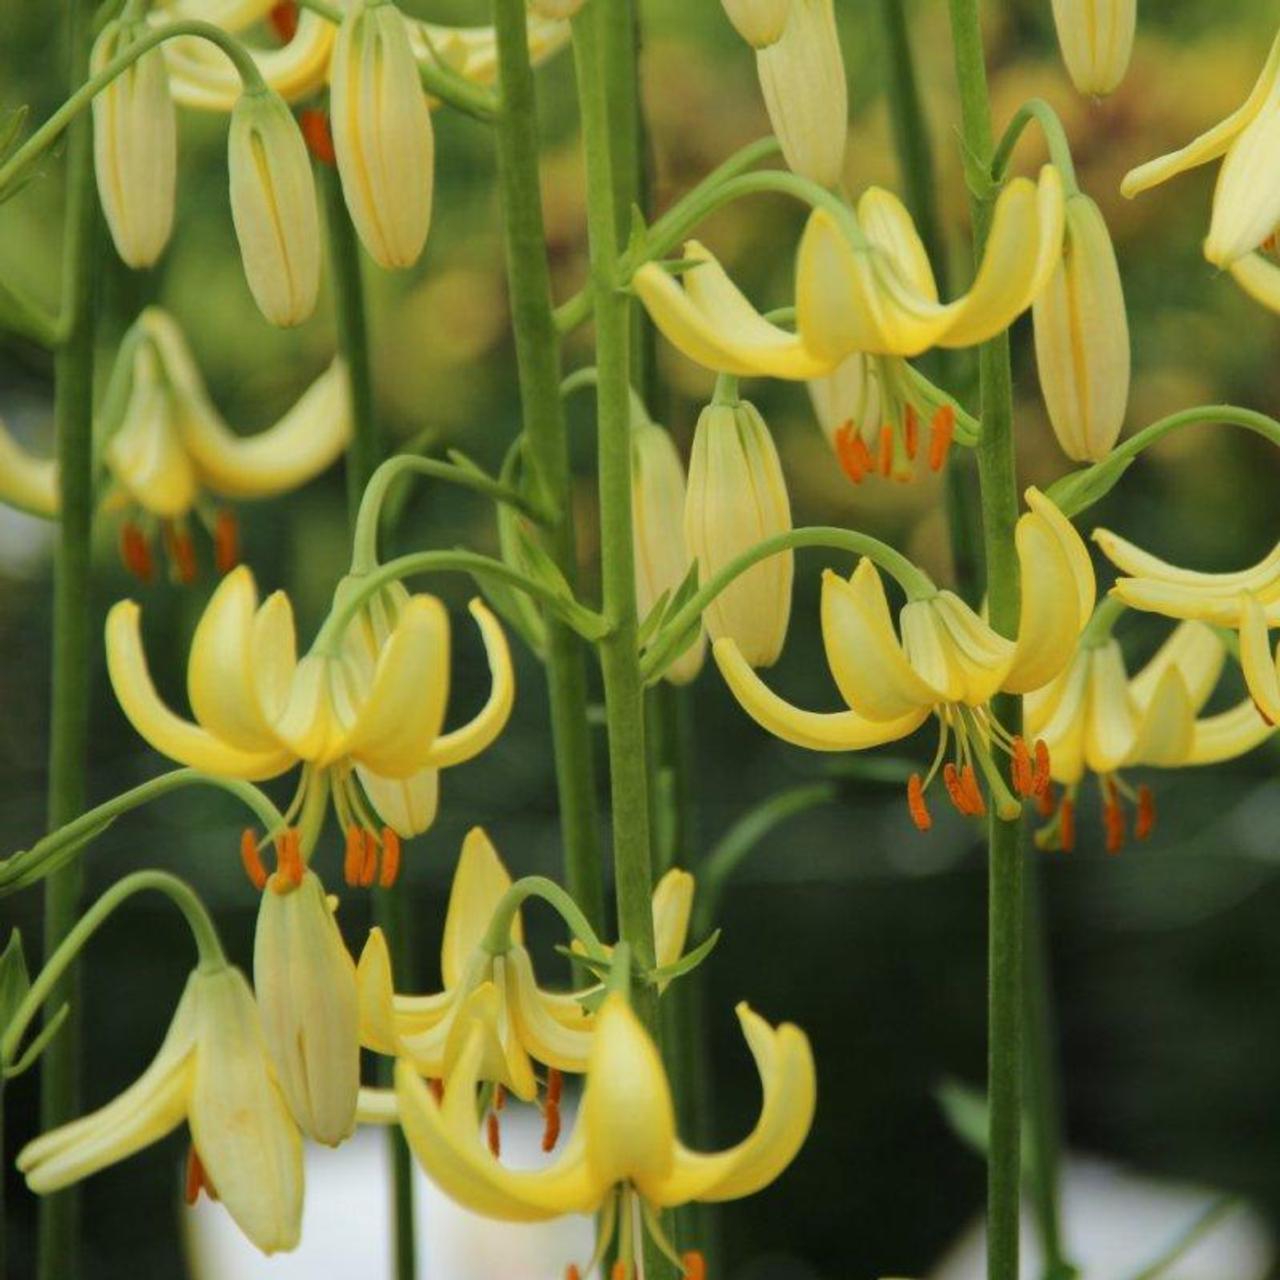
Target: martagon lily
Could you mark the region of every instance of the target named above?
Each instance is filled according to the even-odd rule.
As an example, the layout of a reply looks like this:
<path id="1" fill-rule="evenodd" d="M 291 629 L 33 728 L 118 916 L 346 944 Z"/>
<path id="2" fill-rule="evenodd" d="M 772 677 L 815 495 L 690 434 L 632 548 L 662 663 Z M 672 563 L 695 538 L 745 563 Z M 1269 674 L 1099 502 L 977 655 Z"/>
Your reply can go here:
<path id="1" fill-rule="evenodd" d="M 140 632 L 140 607 L 122 600 L 109 613 L 106 626 L 107 665 L 120 706 L 138 731 L 155 749 L 184 764 L 218 776 L 257 780 L 275 777 L 301 763 L 301 782 L 285 818 L 296 826 L 304 860 L 314 848 L 329 797 L 347 840 L 344 870 L 349 883 L 394 882 L 399 864 L 399 838 L 419 834 L 430 826 L 436 814 L 439 770 L 472 758 L 490 744 L 504 728 L 514 700 L 514 679 L 507 642 L 494 615 L 477 599 L 469 605 L 483 636 L 493 680 L 487 702 L 472 720 L 452 732 L 443 732 L 450 670 L 449 620 L 442 602 L 428 594 L 411 595 L 399 584 L 383 589 L 358 609 L 336 643 L 326 641 L 298 660 L 292 606 L 278 590 L 260 605 L 252 573 L 242 566 L 225 577 L 210 600 L 193 637 L 188 664 L 188 691 L 195 722 L 175 714 L 159 697 L 148 670 Z M 343 611 L 359 580 L 349 577 L 339 590 L 335 608 Z M 250 870 L 260 844 L 247 832 L 241 851 Z"/>
<path id="2" fill-rule="evenodd" d="M 998 693 L 1028 693 L 1049 683 L 1071 661 L 1077 638 L 1094 610 L 1095 581 L 1087 550 L 1075 529 L 1050 500 L 1033 488 L 1025 494 L 1030 509 L 1016 524 L 1016 541 L 1023 588 L 1017 639 L 1000 636 L 953 592 L 935 589 L 907 601 L 895 626 L 879 571 L 864 558 L 848 580 L 828 570 L 822 579 L 821 626 L 828 664 L 848 710 L 828 713 L 800 710 L 769 689 L 750 668 L 731 639 L 716 641 L 713 654 L 734 696 L 753 719 L 782 740 L 816 751 L 845 751 L 869 748 L 908 736 L 933 714 L 942 726 L 937 751 L 927 776 L 912 775 L 908 790 L 910 813 L 921 831 L 933 825 L 924 795 L 940 770 L 950 799 L 960 812 L 977 815 L 986 811 L 974 764 L 982 771 L 1002 817 L 1016 817 L 1020 807 L 995 766 L 994 749 L 1012 757 L 1014 787 L 1023 797 L 1041 794 L 1048 785 L 1050 762 L 1046 745 L 1010 735 L 994 716 L 989 702 Z"/>

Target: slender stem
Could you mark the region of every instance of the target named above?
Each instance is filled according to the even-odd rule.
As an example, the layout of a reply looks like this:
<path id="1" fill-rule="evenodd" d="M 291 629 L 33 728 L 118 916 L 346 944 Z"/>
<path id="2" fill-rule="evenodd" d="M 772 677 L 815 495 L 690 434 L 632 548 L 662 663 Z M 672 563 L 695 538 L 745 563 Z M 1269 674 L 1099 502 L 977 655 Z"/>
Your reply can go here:
<path id="1" fill-rule="evenodd" d="M 1209 1204 L 1196 1218 L 1154 1261 L 1132 1276 L 1129 1280 L 1156 1280 L 1226 1217 L 1240 1209 L 1241 1201 L 1235 1195 L 1223 1195 Z"/>
<path id="2" fill-rule="evenodd" d="M 539 876 L 522 877 L 509 887 L 495 907 L 486 934 L 479 944 L 492 955 L 504 955 L 512 946 L 512 925 L 522 905 L 531 897 L 541 898 L 556 910 L 570 931 L 593 958 L 604 959 L 605 953 L 597 933 L 573 898 L 560 886 L 550 879 Z"/>
<path id="3" fill-rule="evenodd" d="M 1015 1280 L 1019 1272 L 1019 1239 L 1023 992 L 1022 968 L 1023 910 L 1021 819 L 1002 820 L 994 806 L 989 820 L 988 1075 L 989 1118 L 987 1236 L 989 1280 Z M 1020 596 L 1019 570 L 1014 540 L 1018 498 L 1012 426 L 1012 386 L 1008 334 L 1003 333 L 982 346 L 979 357 L 982 434 L 977 449 L 982 502 L 990 622 L 996 631 L 1010 637 L 1017 631 Z M 974 161 L 989 171 L 994 145 L 978 0 L 949 0 L 964 145 Z M 976 257 L 980 256 L 992 226 L 995 186 L 989 191 L 970 194 Z M 992 710 L 1011 732 L 1019 731 L 1021 715 L 1016 698 L 997 698 Z"/>
<path id="4" fill-rule="evenodd" d="M 1015 115 L 1006 130 L 992 159 L 990 171 L 993 180 L 999 182 L 1004 176 L 1016 145 L 1027 125 L 1033 120 L 1039 124 L 1048 146 L 1051 161 L 1062 174 L 1065 191 L 1068 196 L 1079 191 L 1071 150 L 1062 122 L 1052 107 L 1042 99 L 1036 98 L 1027 101 Z"/>
<path id="5" fill-rule="evenodd" d="M 92 424 L 96 208 L 90 119 L 82 115 L 69 129 L 66 167 L 66 195 L 59 330 L 63 340 L 55 355 L 54 370 L 60 516 L 54 557 L 50 743 L 47 817 L 52 830 L 72 820 L 84 807 L 89 708 L 90 636 L 90 554 L 92 511 Z M 65 1027 L 41 1060 L 41 1127 L 50 1129 L 69 1120 L 79 1108 L 81 1024 L 77 974 L 63 973 L 53 995 L 72 1006 Z M 81 1215 L 78 1189 L 71 1188 L 40 1200 L 38 1216 L 37 1274 L 41 1280 L 57 1280 L 77 1274 Z M 81 868 L 73 862 L 49 877 L 45 885 L 43 955 L 51 958 L 73 927 L 82 890 Z M 73 89 L 88 75 L 92 9 L 87 0 L 68 0 L 69 82 Z"/>
<path id="6" fill-rule="evenodd" d="M 493 0 L 502 93 L 496 129 L 506 254 L 524 429 L 537 499 L 554 513 L 546 534 L 547 550 L 570 585 L 577 579 L 577 555 L 571 509 L 571 480 L 564 410 L 560 394 L 559 346 L 553 316 L 538 164 L 540 145 L 533 75 L 528 52 L 525 0 Z M 604 891 L 596 801 L 596 768 L 587 717 L 587 677 L 584 651 L 578 638 L 559 620 L 549 616 L 546 663 L 567 887 L 595 928 L 604 927 Z"/>

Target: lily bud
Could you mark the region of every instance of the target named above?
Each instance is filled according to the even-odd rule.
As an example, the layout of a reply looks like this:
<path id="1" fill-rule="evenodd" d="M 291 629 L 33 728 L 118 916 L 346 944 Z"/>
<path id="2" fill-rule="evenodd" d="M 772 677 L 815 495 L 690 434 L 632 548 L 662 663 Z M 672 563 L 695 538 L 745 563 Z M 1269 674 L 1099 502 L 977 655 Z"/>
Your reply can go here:
<path id="1" fill-rule="evenodd" d="M 645 618 L 664 594 L 675 592 L 687 576 L 692 562 L 681 521 L 686 503 L 686 481 L 683 465 L 667 430 L 646 421 L 637 425 L 632 434 L 633 472 L 632 499 L 633 540 L 635 558 L 637 607 L 640 618 Z M 706 650 L 706 635 L 700 628 L 696 639 L 663 673 L 674 684 L 684 684 L 694 679 L 702 667 Z"/>
<path id="2" fill-rule="evenodd" d="M 394 5 L 380 0 L 357 0 L 339 28 L 331 70 L 331 116 L 334 145 L 345 201 L 360 238 L 371 256 L 384 268 L 410 267 L 422 253 L 430 222 L 433 190 L 434 137 L 430 114 L 403 16 Z"/>
<path id="3" fill-rule="evenodd" d="M 790 11 L 792 0 L 722 0 L 725 11 L 739 35 L 756 49 L 761 49 L 773 44 L 781 37 Z"/>
<path id="4" fill-rule="evenodd" d="M 261 312 L 272 323 L 285 328 L 300 323 L 312 313 L 317 299 L 320 273 L 319 225 L 313 174 L 303 137 L 283 99 L 272 90 L 243 92 L 232 111 L 228 143 L 231 208 L 247 281 Z"/>
<path id="5" fill-rule="evenodd" d="M 772 44 L 757 51 L 757 69 L 770 120 L 790 170 L 829 188 L 838 184 L 843 170 L 848 122 L 847 84 L 832 0 L 791 0 L 782 35 Z"/>
<path id="6" fill-rule="evenodd" d="M 1036 356 L 1042 391 L 1053 427 L 1064 452 L 1075 461 L 1101 461 L 1109 454 L 1120 433 L 1126 413 L 1130 379 L 1130 344 L 1124 297 L 1115 253 L 1102 213 L 1089 197 L 1077 193 L 1066 202 L 1064 252 L 1048 284 L 1033 305 Z"/>
<path id="7" fill-rule="evenodd" d="M 1063 59 L 1073 83 L 1080 93 L 1095 96 L 1104 96 L 1114 91 L 1123 79 L 1131 57 L 1136 25 L 1136 0 L 1053 0 L 1053 13 Z"/>
<path id="8" fill-rule="evenodd" d="M 359 1083 L 359 1025 L 355 965 L 346 948 L 318 877 L 307 869 L 295 885 L 283 871 L 274 872 L 262 896 L 255 937 L 254 979 L 264 1036 L 287 1106 L 303 1133 L 324 1145 L 337 1145 L 354 1131 Z"/>
<path id="9" fill-rule="evenodd" d="M 176 115 L 163 53 L 158 47 L 142 55 L 93 99 L 94 151 L 96 180 L 103 212 L 120 257 L 131 268 L 149 267 L 160 257 L 170 237 L 174 215 L 177 162 Z M 96 40 L 91 55 L 91 73 L 96 73 L 127 49 L 146 25 L 111 21 Z"/>
<path id="10" fill-rule="evenodd" d="M 768 429 L 756 408 L 745 400 L 732 404 L 712 404 L 702 412 L 694 436 L 685 514 L 685 536 L 690 552 L 698 560 L 700 581 L 705 583 L 733 560 L 760 541 L 792 529 L 791 512 L 779 457 Z M 789 620 L 794 559 L 790 550 L 763 560 L 736 578 L 706 609 L 702 618 L 711 639 L 733 638 L 746 661 L 753 667 L 770 666 L 781 653 Z"/>

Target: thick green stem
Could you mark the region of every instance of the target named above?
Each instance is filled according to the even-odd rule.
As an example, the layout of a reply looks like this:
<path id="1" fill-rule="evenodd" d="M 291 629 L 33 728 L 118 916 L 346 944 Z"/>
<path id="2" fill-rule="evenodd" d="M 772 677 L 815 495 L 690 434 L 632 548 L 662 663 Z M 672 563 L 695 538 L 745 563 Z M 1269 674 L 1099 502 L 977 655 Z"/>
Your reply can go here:
<path id="1" fill-rule="evenodd" d="M 539 134 L 533 74 L 528 56 L 525 0 L 493 0 L 502 93 L 496 128 L 505 242 L 523 421 L 536 498 L 553 513 L 546 535 L 547 549 L 569 583 L 577 581 L 577 558 L 573 524 L 571 479 L 564 412 L 560 394 L 559 346 L 553 315 L 539 176 Z M 604 927 L 604 893 L 596 802 L 595 764 L 587 717 L 587 680 L 584 650 L 577 636 L 553 616 L 548 618 L 546 663 L 567 887 L 596 929 Z"/>
<path id="2" fill-rule="evenodd" d="M 989 1280 L 1015 1280 L 1019 1272 L 1019 1230 L 1023 999 L 1022 961 L 1024 893 L 1020 819 L 1001 820 L 994 807 L 989 822 L 988 1069 L 989 1124 L 987 1230 Z M 1018 501 L 1013 435 L 1012 382 L 1007 332 L 984 344 L 979 353 L 982 434 L 977 450 L 982 502 L 990 624 L 1008 637 L 1017 631 L 1020 596 L 1019 569 L 1014 540 Z M 988 171 L 995 148 L 980 23 L 979 0 L 950 0 L 953 43 L 960 98 L 963 143 L 972 158 Z M 981 255 L 992 223 L 995 189 L 971 196 L 976 260 Z M 1011 733 L 1019 732 L 1020 709 L 1016 700 L 1006 696 L 995 700 L 994 712 Z"/>
<path id="3" fill-rule="evenodd" d="M 68 129 L 60 330 L 63 340 L 56 353 L 54 369 L 60 516 L 54 562 L 51 718 L 47 817 L 51 831 L 72 820 L 84 807 L 89 705 L 90 640 L 90 563 L 92 508 L 92 428 L 96 198 L 93 170 L 91 121 L 82 114 Z M 61 977 L 54 994 L 59 1002 L 71 1004 L 66 1025 L 41 1062 L 41 1128 L 52 1129 L 77 1114 L 80 1089 L 80 1004 L 76 974 L 73 969 Z M 39 1201 L 37 1273 L 41 1280 L 60 1280 L 77 1274 L 80 1195 L 73 1187 Z M 82 889 L 81 868 L 72 862 L 45 881 L 43 955 L 52 956 L 74 925 Z M 86 0 L 69 0 L 69 83 L 73 92 L 88 75 L 92 9 Z"/>

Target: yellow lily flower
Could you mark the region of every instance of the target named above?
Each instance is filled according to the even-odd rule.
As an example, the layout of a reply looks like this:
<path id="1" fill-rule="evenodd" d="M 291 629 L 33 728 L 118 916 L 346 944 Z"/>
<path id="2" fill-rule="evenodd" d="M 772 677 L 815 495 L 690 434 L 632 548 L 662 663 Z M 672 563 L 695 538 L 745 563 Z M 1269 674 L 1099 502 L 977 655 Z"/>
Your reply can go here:
<path id="1" fill-rule="evenodd" d="M 115 377 L 127 386 L 127 400 L 119 424 L 107 424 L 112 433 L 102 453 L 112 485 L 102 501 L 105 512 L 122 514 L 121 548 L 125 564 L 145 582 L 153 576 L 152 535 L 158 528 L 178 579 L 189 583 L 196 574 L 195 550 L 186 521 L 194 512 L 213 536 L 217 569 L 225 574 L 238 560 L 238 529 L 233 511 L 210 503 L 206 495 L 235 499 L 271 497 L 297 487 L 329 467 L 343 451 L 351 433 L 349 384 L 344 362 L 337 358 L 278 422 L 253 436 L 239 436 L 230 429 L 212 403 L 186 339 L 176 321 L 159 307 L 144 310 L 123 345 Z"/>
<path id="2" fill-rule="evenodd" d="M 997 692 L 1028 693 L 1049 683 L 1072 659 L 1077 638 L 1094 610 L 1095 582 L 1087 550 L 1071 523 L 1036 489 L 1026 491 L 1029 511 L 1017 521 L 1016 540 L 1024 587 L 1017 640 L 1002 638 L 950 590 L 908 602 L 900 612 L 898 637 L 878 570 L 864 558 L 848 581 L 828 570 L 823 579 L 821 614 L 826 659 L 848 710 L 831 714 L 800 710 L 771 691 L 755 674 L 732 640 L 717 641 L 712 652 L 732 692 L 751 718 L 785 741 L 820 752 L 858 750 L 906 737 L 933 714 L 942 726 L 937 751 L 927 776 L 913 775 L 907 791 L 911 816 L 921 831 L 933 825 L 924 796 L 940 768 L 949 797 L 962 814 L 986 812 L 973 762 L 983 771 L 1002 818 L 1014 818 L 1021 807 L 996 770 L 992 750 L 997 748 L 1012 757 L 1015 787 L 1023 797 L 1040 794 L 1049 782 L 1049 755 L 1041 741 L 1030 747 L 999 724 L 988 705 Z M 942 765 L 952 736 L 954 760 Z"/>
<path id="3" fill-rule="evenodd" d="M 551 993 L 538 986 L 518 915 L 514 916 L 507 950 L 496 955 L 484 945 L 495 911 L 513 882 L 485 831 L 475 827 L 466 836 L 454 878 L 445 920 L 441 959 L 443 990 L 435 995 L 408 996 L 395 993 L 390 957 L 381 929 L 371 930 L 357 968 L 362 1045 L 374 1051 L 410 1063 L 419 1074 L 432 1080 L 451 1078 L 475 1022 L 484 1028 L 479 1074 L 527 1102 L 537 1099 L 536 1061 L 549 1068 L 546 1111 L 550 1150 L 558 1129 L 558 1073 L 585 1071 L 596 1021 L 581 1002 L 580 993 Z M 677 961 L 683 950 L 691 908 L 693 880 L 685 871 L 672 870 L 655 887 L 653 904 L 658 966 Z M 497 1138 L 496 1123 L 490 1127 L 494 1142 Z"/>
<path id="4" fill-rule="evenodd" d="M 766 538 L 792 529 L 790 505 L 781 464 L 769 429 L 754 406 L 742 399 L 729 403 L 713 403 L 703 410 L 695 429 L 684 518 L 685 541 L 699 568 L 699 577 L 704 583 L 736 558 Z M 794 555 L 790 550 L 760 562 L 734 580 L 706 609 L 702 618 L 710 638 L 733 637 L 751 666 L 768 666 L 777 660 L 786 636 L 790 616 Z"/>
<path id="5" fill-rule="evenodd" d="M 758 50 L 775 43 L 782 35 L 789 16 L 792 0 L 722 0 L 724 10 L 741 38 Z"/>
<path id="6" fill-rule="evenodd" d="M 1054 820 L 1036 835 L 1041 848 L 1074 848 L 1077 791 L 1087 771 L 1100 778 L 1108 853 L 1123 848 L 1127 825 L 1123 799 L 1135 806 L 1134 836 L 1141 841 L 1149 835 L 1155 823 L 1155 805 L 1148 786 L 1130 787 L 1120 772 L 1126 766 L 1180 767 L 1211 764 L 1234 758 L 1254 748 L 1274 731 L 1249 698 L 1223 712 L 1203 717 L 1199 714 L 1219 681 L 1227 653 L 1221 639 L 1203 622 L 1182 622 L 1136 676 L 1129 678 L 1119 643 L 1108 634 L 1095 636 L 1087 629 L 1072 662 L 1052 683 L 1024 698 L 1026 733 L 1044 740 L 1051 756 L 1051 778 L 1066 789 L 1059 805 L 1051 790 L 1045 792 L 1040 815 Z"/>
<path id="7" fill-rule="evenodd" d="M 128 266 L 139 268 L 150 266 L 159 258 L 169 239 L 173 222 L 177 167 L 176 117 L 163 51 L 154 48 L 136 61 L 93 99 L 95 175 L 103 212 L 119 255 Z M 93 46 L 89 70 L 95 74 L 147 30 L 145 23 L 114 20 L 105 26 Z"/>
<path id="8" fill-rule="evenodd" d="M 638 1210 L 652 1239 L 687 1276 L 704 1274 L 699 1254 L 677 1258 L 659 1226 L 657 1210 L 696 1201 L 723 1201 L 751 1195 L 776 1179 L 796 1156 L 810 1129 L 816 1100 L 815 1070 L 807 1036 L 791 1023 L 772 1027 L 742 1003 L 736 1011 L 761 1078 L 764 1102 L 753 1132 L 735 1147 L 710 1155 L 689 1150 L 678 1139 L 670 1087 L 656 1047 L 620 993 L 608 994 L 597 1018 L 578 1121 L 560 1157 L 547 1167 L 536 1171 L 508 1169 L 479 1141 L 476 1124 L 476 1089 L 484 1056 L 484 1030 L 471 1027 L 439 1102 L 407 1061 L 396 1064 L 396 1091 L 401 1124 L 416 1158 L 436 1184 L 457 1202 L 486 1216 L 521 1222 L 545 1220 L 568 1213 L 602 1213 L 597 1252 L 603 1254 L 618 1229 L 619 1257 L 613 1275 L 628 1280 L 637 1273 L 633 1216 Z M 569 1274 L 589 1274 L 599 1262 L 598 1256 L 581 1272 L 570 1266 Z"/>
<path id="9" fill-rule="evenodd" d="M 258 780 L 275 777 L 302 763 L 301 781 L 285 822 L 297 821 L 305 855 L 313 849 L 329 796 L 348 843 L 343 870 L 349 883 L 372 884 L 381 850 L 380 884 L 393 883 L 399 865 L 399 838 L 423 833 L 435 819 L 439 770 L 466 761 L 486 748 L 504 728 L 514 700 L 514 678 L 506 639 L 494 615 L 477 599 L 469 607 L 480 628 L 494 680 L 488 700 L 474 719 L 454 731 L 443 732 L 449 677 L 449 621 L 441 601 L 426 594 L 411 596 L 401 585 L 388 588 L 356 615 L 335 651 L 312 651 L 298 660 L 291 602 L 281 591 L 260 604 L 252 572 L 241 566 L 227 575 L 212 596 L 193 637 L 188 664 L 188 691 L 195 722 L 171 712 L 153 687 L 141 642 L 139 605 L 126 599 L 113 606 L 106 623 L 107 666 L 120 706 L 141 735 L 158 751 L 184 764 L 220 776 Z M 349 579 L 339 591 L 335 608 L 357 584 Z M 255 841 L 247 836 L 246 859 Z"/>
<path id="10" fill-rule="evenodd" d="M 408 28 L 411 46 L 418 61 L 437 60 L 476 85 L 489 86 L 497 82 L 498 68 L 496 32 L 493 26 L 456 27 L 408 19 Z M 531 9 L 527 16 L 527 33 L 530 60 L 536 66 L 568 45 L 571 35 L 569 21 L 544 16 Z"/>
<path id="11" fill-rule="evenodd" d="M 4 424 L 0 420 L 0 502 L 31 514 L 55 519 L 59 506 L 58 478 L 56 462 L 52 459 L 40 459 L 31 454 L 13 438 Z"/>
<path id="12" fill-rule="evenodd" d="M 1053 0 L 1053 14 L 1063 59 L 1073 83 L 1080 93 L 1100 97 L 1112 93 L 1123 79 L 1130 60 L 1135 35 L 1137 0 Z"/>
<path id="13" fill-rule="evenodd" d="M 997 201 L 990 238 L 971 290 L 951 303 L 942 304 L 922 242 L 904 205 L 895 195 L 876 187 L 866 191 L 843 223 L 824 207 L 811 213 L 799 249 L 796 276 L 796 333 L 770 323 L 740 292 L 708 250 L 694 241 L 685 245 L 683 257 L 696 262 L 679 283 L 657 263 L 644 264 L 635 275 L 634 287 L 658 327 L 683 354 L 708 368 L 741 376 L 811 379 L 831 373 L 853 352 L 914 357 L 935 346 L 966 347 L 981 343 L 1006 328 L 1031 305 L 1050 280 L 1061 253 L 1064 223 L 1063 184 L 1056 168 L 1044 166 L 1038 184 L 1018 177 L 1006 184 Z"/>
<path id="14" fill-rule="evenodd" d="M 1269 244 L 1280 221 L 1280 172 L 1272 160 L 1280 134 L 1280 35 L 1276 36 L 1258 80 L 1242 106 L 1178 151 L 1143 164 L 1126 175 L 1121 186 L 1122 194 L 1130 198 L 1190 169 L 1224 157 L 1214 195 L 1209 231 L 1203 248 L 1207 260 L 1228 270 L 1245 291 L 1272 310 L 1280 310 L 1280 266 L 1260 250 Z"/>
<path id="15" fill-rule="evenodd" d="M 668 432 L 650 421 L 636 422 L 632 434 L 632 508 L 637 607 L 639 617 L 644 620 L 663 597 L 676 591 L 688 575 L 692 559 L 682 524 L 686 503 L 687 487 L 683 464 Z M 685 684 L 695 679 L 702 667 L 706 652 L 706 634 L 700 625 L 696 639 L 663 673 L 673 684 Z"/>
<path id="16" fill-rule="evenodd" d="M 254 983 L 265 1038 L 282 1092 L 297 1125 L 306 1136 L 333 1147 L 354 1132 L 359 1081 L 359 1020 L 355 968 L 333 915 L 336 904 L 327 899 L 319 878 L 301 863 L 296 840 L 281 844 L 287 852 L 278 870 L 268 877 L 260 870 L 262 894 L 255 936 Z"/>
<path id="17" fill-rule="evenodd" d="M 192 1133 L 187 1182 L 188 1203 L 193 1202 L 202 1187 L 220 1199 L 245 1236 L 265 1253 L 292 1249 L 298 1244 L 303 1196 L 302 1143 L 271 1069 L 252 992 L 239 970 L 226 966 L 195 969 L 189 978 L 167 1034 L 154 1060 L 138 1080 L 103 1108 L 36 1138 L 18 1154 L 17 1165 L 33 1192 L 44 1194 L 59 1190 L 156 1142 L 186 1120 Z"/>

